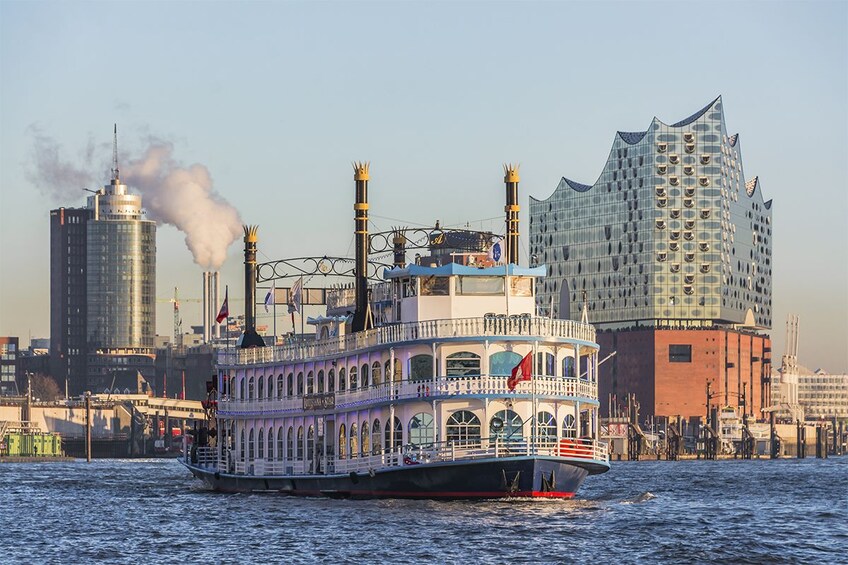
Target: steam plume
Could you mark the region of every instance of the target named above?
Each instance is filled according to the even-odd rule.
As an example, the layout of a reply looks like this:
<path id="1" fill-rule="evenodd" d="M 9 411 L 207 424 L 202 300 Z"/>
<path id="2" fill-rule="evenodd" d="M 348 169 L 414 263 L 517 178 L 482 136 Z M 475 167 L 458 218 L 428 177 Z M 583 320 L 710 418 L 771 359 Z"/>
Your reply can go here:
<path id="1" fill-rule="evenodd" d="M 173 225 L 185 234 L 185 241 L 196 263 L 206 269 L 218 270 L 226 258 L 227 249 L 242 233 L 242 224 L 238 211 L 213 190 L 213 184 L 209 171 L 205 166 L 195 163 L 185 168 L 173 158 L 173 146 L 170 142 L 153 140 L 140 158 L 130 160 L 128 164 L 122 167 L 122 179 L 128 186 L 136 188 L 142 194 L 143 204 L 150 218 L 158 222 Z"/>
<path id="2" fill-rule="evenodd" d="M 147 210 L 149 218 L 157 222 L 172 225 L 185 234 L 185 241 L 196 263 L 205 269 L 216 270 L 222 266 L 229 246 L 242 235 L 241 220 L 236 209 L 214 191 L 210 173 L 204 165 L 196 164 L 185 166 L 173 158 L 173 143 L 151 138 L 140 157 L 134 157 L 122 149 L 121 181 L 142 195 L 142 205 Z M 109 177 L 99 171 L 109 171 L 108 160 L 94 164 L 94 155 L 110 155 L 109 144 L 95 144 L 91 138 L 75 164 L 61 159 L 61 145 L 36 127 L 31 125 L 30 130 L 33 137 L 33 168 L 27 172 L 30 181 L 56 201 L 65 203 L 70 199 L 79 200 L 81 188 L 102 184 Z"/>

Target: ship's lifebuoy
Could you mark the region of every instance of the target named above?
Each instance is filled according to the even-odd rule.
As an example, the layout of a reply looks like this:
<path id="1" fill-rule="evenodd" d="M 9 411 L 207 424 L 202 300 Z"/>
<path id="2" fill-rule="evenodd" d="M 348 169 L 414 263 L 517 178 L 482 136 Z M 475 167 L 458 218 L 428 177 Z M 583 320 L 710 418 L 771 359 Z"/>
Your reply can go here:
<path id="1" fill-rule="evenodd" d="M 559 441 L 558 451 L 557 455 L 561 457 L 573 457 L 577 456 L 577 446 L 575 441 L 571 439 L 564 438 Z"/>

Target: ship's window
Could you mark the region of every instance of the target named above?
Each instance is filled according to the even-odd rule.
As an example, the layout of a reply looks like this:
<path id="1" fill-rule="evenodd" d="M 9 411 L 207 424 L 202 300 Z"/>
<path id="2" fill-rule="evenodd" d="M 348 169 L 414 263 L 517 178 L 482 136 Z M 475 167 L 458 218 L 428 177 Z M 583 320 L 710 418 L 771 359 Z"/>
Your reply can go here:
<path id="1" fill-rule="evenodd" d="M 510 277 L 510 292 L 511 296 L 526 297 L 532 297 L 533 295 L 532 288 L 533 290 L 533 279 L 530 277 Z"/>
<path id="2" fill-rule="evenodd" d="M 343 367 L 339 370 L 338 391 L 343 393 L 346 389 L 346 371 Z"/>
<path id="3" fill-rule="evenodd" d="M 551 377 L 555 376 L 555 357 L 553 354 L 545 352 L 537 352 L 536 367 L 536 374 L 538 375 Z"/>
<path id="4" fill-rule="evenodd" d="M 474 353 L 468 352 L 458 352 L 447 356 L 446 361 L 446 374 L 448 377 L 459 378 L 480 376 L 480 356 Z"/>
<path id="5" fill-rule="evenodd" d="M 366 363 L 361 366 L 360 380 L 362 389 L 368 388 L 370 380 L 369 377 L 369 365 Z"/>
<path id="6" fill-rule="evenodd" d="M 246 448 L 245 441 L 245 434 L 243 429 L 241 430 L 240 441 L 240 459 L 243 463 L 245 460 L 245 452 Z"/>
<path id="7" fill-rule="evenodd" d="M 335 390 L 335 372 L 332 368 L 328 373 L 327 382 L 328 388 L 328 392 L 334 392 Z"/>
<path id="8" fill-rule="evenodd" d="M 372 381 L 374 386 L 379 386 L 382 382 L 381 374 L 382 374 L 381 364 L 378 362 L 374 362 L 372 366 Z"/>
<path id="9" fill-rule="evenodd" d="M 575 416 L 571 414 L 567 414 L 564 419 L 563 425 L 562 436 L 565 438 L 576 438 L 576 423 Z"/>
<path id="10" fill-rule="evenodd" d="M 409 381 L 433 380 L 433 356 L 428 354 L 420 354 L 412 357 L 409 361 Z"/>
<path id="11" fill-rule="evenodd" d="M 297 376 L 296 385 L 296 393 L 298 396 L 302 396 L 304 391 L 304 377 L 302 372 L 299 372 Z"/>
<path id="12" fill-rule="evenodd" d="M 537 413 L 537 435 L 541 443 L 551 445 L 556 443 L 557 439 L 557 425 L 555 417 L 551 413 L 544 411 Z"/>
<path id="13" fill-rule="evenodd" d="M 304 454 L 304 433 L 303 426 L 299 426 L 297 433 L 297 460 L 302 462 Z"/>
<path id="14" fill-rule="evenodd" d="M 690 363 L 692 359 L 691 345 L 681 345 L 669 344 L 669 362 L 681 362 Z"/>
<path id="15" fill-rule="evenodd" d="M 315 392 L 314 387 L 314 375 L 313 371 L 309 371 L 307 375 L 307 394 L 312 394 Z"/>
<path id="16" fill-rule="evenodd" d="M 370 455 L 370 440 L 371 434 L 369 422 L 367 420 L 362 423 L 362 427 L 360 435 L 361 441 L 360 452 L 363 457 Z"/>
<path id="17" fill-rule="evenodd" d="M 567 356 L 562 359 L 562 374 L 563 378 L 576 378 L 575 369 L 575 361 L 574 357 Z"/>
<path id="18" fill-rule="evenodd" d="M 520 416 L 512 410 L 501 410 L 494 415 L 490 421 L 490 438 L 498 438 L 504 441 L 515 442 L 523 441 L 523 422 Z"/>
<path id="19" fill-rule="evenodd" d="M 257 380 L 258 382 L 256 398 L 259 399 L 263 399 L 264 397 L 264 378 L 260 375 Z M 253 378 L 251 378 L 251 383 L 252 385 Z"/>
<path id="20" fill-rule="evenodd" d="M 255 452 L 254 451 L 255 447 L 254 434 L 254 430 L 252 427 L 249 431 L 248 440 L 247 452 L 249 460 L 253 461 Z"/>
<path id="21" fill-rule="evenodd" d="M 276 381 L 276 385 L 277 399 L 282 399 L 284 394 L 284 378 L 282 374 L 279 374 Z"/>
<path id="22" fill-rule="evenodd" d="M 319 370 L 317 380 L 317 391 L 318 393 L 322 393 L 324 392 L 325 384 L 325 377 L 324 372 L 323 370 Z"/>
<path id="23" fill-rule="evenodd" d="M 339 436 L 338 457 L 341 459 L 345 459 L 347 456 L 347 442 L 346 429 L 344 424 L 341 424 L 339 428 Z M 291 436 L 291 427 L 288 432 Z"/>
<path id="24" fill-rule="evenodd" d="M 386 450 L 391 451 L 399 449 L 403 444 L 403 431 L 401 422 L 399 418 L 395 417 L 393 427 L 387 423 L 384 434 Z M 394 442 L 392 445 L 392 438 Z M 393 432 L 393 439 L 392 437 Z"/>
<path id="25" fill-rule="evenodd" d="M 459 446 L 479 446 L 481 439 L 481 423 L 479 418 L 472 412 L 465 410 L 460 410 L 451 414 L 446 424 L 446 437 L 447 441 Z"/>
<path id="26" fill-rule="evenodd" d="M 371 442 L 372 446 L 372 454 L 379 454 L 382 450 L 382 441 L 380 421 L 379 419 L 375 419 L 373 423 L 371 432 L 372 434 L 372 438 Z"/>
<path id="27" fill-rule="evenodd" d="M 284 431 L 282 426 L 280 426 L 277 431 L 277 450 L 276 459 L 281 461 L 284 457 L 285 450 L 284 437 Z"/>
<path id="28" fill-rule="evenodd" d="M 426 447 L 432 445 L 434 438 L 434 429 L 433 416 L 426 412 L 422 412 L 415 415 L 410 419 L 409 426 L 409 443 L 414 446 Z"/>
<path id="29" fill-rule="evenodd" d="M 356 366 L 349 367 L 349 376 L 348 380 L 349 390 L 353 391 L 358 388 L 358 371 Z"/>
<path id="30" fill-rule="evenodd" d="M 293 373 L 289 373 L 287 376 L 286 393 L 289 396 L 293 396 L 294 388 L 294 378 Z"/>
<path id="31" fill-rule="evenodd" d="M 264 449 L 265 445 L 264 440 L 264 432 L 261 428 L 258 433 L 257 451 L 256 455 L 257 459 L 264 459 Z"/>
<path id="32" fill-rule="evenodd" d="M 251 400 L 255 399 L 255 386 L 254 377 L 251 376 L 248 380 L 248 394 L 247 399 Z"/>
<path id="33" fill-rule="evenodd" d="M 445 296 L 449 295 L 449 277 L 429 276 L 425 276 L 420 279 L 420 294 L 423 296 Z"/>
<path id="34" fill-rule="evenodd" d="M 457 276 L 457 295 L 491 296 L 504 295 L 505 290 L 504 285 L 504 278 L 495 276 Z"/>
<path id="35" fill-rule="evenodd" d="M 313 461 L 314 457 L 315 444 L 314 439 L 314 426 L 310 425 L 308 429 L 307 436 L 307 442 L 306 446 L 307 458 L 310 462 Z M 312 470 L 310 467 L 310 473 Z"/>
<path id="36" fill-rule="evenodd" d="M 358 457 L 359 451 L 359 447 L 358 430 L 356 422 L 350 425 L 350 431 L 349 435 L 350 441 L 349 448 L 350 446 L 349 454 L 350 458 L 354 458 Z"/>
<path id="37" fill-rule="evenodd" d="M 493 353 L 489 358 L 489 371 L 491 376 L 507 377 L 511 375 L 511 371 L 521 361 L 522 357 L 520 354 L 507 351 Z"/>
<path id="38" fill-rule="evenodd" d="M 388 360 L 384 363 L 384 368 L 387 382 L 390 378 L 391 374 L 394 381 L 402 381 L 401 364 L 401 360 L 396 358 L 394 361 L 395 365 L 395 369 L 393 375 L 392 374 L 390 365 L 392 361 Z"/>

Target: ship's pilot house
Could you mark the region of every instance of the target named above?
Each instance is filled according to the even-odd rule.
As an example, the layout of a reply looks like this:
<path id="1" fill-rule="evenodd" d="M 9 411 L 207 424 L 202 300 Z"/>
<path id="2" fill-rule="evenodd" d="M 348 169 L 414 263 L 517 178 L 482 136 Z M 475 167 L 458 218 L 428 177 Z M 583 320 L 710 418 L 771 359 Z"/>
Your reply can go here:
<path id="1" fill-rule="evenodd" d="M 525 268 L 514 265 L 477 268 L 452 263 L 444 266 L 428 267 L 414 265 L 385 271 L 384 276 L 391 288 L 391 307 L 390 322 L 411 322 L 444 319 L 477 318 L 489 315 L 535 315 L 535 277 L 545 277 L 546 267 Z"/>

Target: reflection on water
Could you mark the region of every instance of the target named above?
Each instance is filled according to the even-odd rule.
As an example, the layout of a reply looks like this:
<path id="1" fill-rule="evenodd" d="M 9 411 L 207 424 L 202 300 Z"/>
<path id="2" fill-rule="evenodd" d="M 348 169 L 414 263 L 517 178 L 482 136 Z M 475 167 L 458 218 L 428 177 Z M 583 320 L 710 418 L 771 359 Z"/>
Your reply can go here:
<path id="1" fill-rule="evenodd" d="M 1 561 L 22 562 L 218 562 L 222 563 L 343 561 L 392 563 L 410 560 L 429 562 L 466 561 L 500 563 L 510 560 L 537 562 L 608 561 L 618 563 L 645 562 L 839 562 L 848 543 L 848 495 L 848 457 L 828 460 L 636 462 L 615 463 L 608 474 L 588 477 L 574 500 L 420 501 L 388 500 L 366 501 L 291 498 L 268 494 L 220 494 L 209 491 L 173 460 L 112 460 L 0 465 L 0 529 L 4 537 Z"/>

